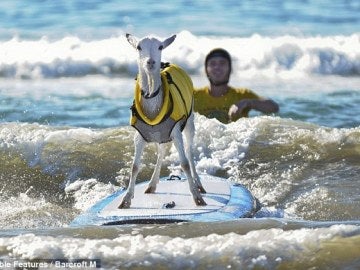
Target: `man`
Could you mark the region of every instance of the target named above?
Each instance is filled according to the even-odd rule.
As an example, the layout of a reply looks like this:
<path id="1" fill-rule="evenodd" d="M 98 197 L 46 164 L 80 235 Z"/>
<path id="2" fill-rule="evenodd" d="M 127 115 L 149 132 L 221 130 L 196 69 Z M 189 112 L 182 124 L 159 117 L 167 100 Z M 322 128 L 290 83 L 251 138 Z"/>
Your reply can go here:
<path id="1" fill-rule="evenodd" d="M 256 110 L 265 113 L 274 113 L 278 112 L 279 108 L 278 104 L 272 100 L 263 98 L 248 89 L 242 88 L 235 88 L 228 85 L 229 80 L 232 67 L 230 54 L 225 49 L 218 48 L 209 52 L 205 60 L 205 70 L 210 83 L 210 85 L 199 89 L 195 89 L 194 96 L 194 111 L 204 115 L 210 118 L 215 118 L 224 123 L 235 121 L 242 117 L 247 117 L 250 110 Z"/>

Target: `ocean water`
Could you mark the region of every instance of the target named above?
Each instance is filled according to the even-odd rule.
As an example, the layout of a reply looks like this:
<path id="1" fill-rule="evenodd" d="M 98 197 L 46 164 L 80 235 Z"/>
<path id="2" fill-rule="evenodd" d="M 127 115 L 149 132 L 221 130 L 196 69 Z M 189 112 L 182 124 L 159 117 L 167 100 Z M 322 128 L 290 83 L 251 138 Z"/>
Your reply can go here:
<path id="1" fill-rule="evenodd" d="M 92 269 L 96 266 L 102 269 L 360 269 L 360 32 L 359 1 L 343 0 L 299 1 L 179 1 L 48 1 L 2 0 L 0 7 L 0 269 Z M 260 95 L 272 98 L 280 104 L 279 114 L 267 115 L 252 112 L 250 117 L 227 125 L 195 114 L 196 132 L 194 142 L 197 171 L 228 178 L 244 185 L 264 204 L 255 217 L 228 222 L 90 227 L 68 227 L 71 220 L 99 200 L 126 186 L 132 161 L 134 130 L 128 126 L 137 66 L 135 52 L 124 36 L 127 31 L 139 37 L 152 34 L 164 39 L 175 33 L 178 37 L 163 53 L 163 60 L 179 64 L 190 74 L 195 86 L 207 85 L 203 64 L 206 53 L 214 47 L 223 47 L 231 52 L 234 67 L 230 84 L 250 88 Z M 149 179 L 154 168 L 156 149 L 150 144 L 145 150 L 139 181 Z M 169 143 L 161 175 L 165 176 L 179 169 L 177 153 Z"/>

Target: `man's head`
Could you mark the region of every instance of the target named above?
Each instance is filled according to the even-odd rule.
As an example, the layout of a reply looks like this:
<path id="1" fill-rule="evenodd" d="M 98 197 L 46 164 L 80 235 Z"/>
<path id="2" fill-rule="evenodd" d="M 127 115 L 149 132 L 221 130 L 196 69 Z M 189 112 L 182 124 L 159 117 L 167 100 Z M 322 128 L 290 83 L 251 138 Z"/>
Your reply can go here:
<path id="1" fill-rule="evenodd" d="M 212 50 L 208 53 L 208 54 L 205 59 L 205 69 L 207 76 L 209 80 L 212 85 L 223 85 L 228 83 L 231 71 L 231 57 L 229 53 L 225 50 L 221 48 L 217 48 Z"/>

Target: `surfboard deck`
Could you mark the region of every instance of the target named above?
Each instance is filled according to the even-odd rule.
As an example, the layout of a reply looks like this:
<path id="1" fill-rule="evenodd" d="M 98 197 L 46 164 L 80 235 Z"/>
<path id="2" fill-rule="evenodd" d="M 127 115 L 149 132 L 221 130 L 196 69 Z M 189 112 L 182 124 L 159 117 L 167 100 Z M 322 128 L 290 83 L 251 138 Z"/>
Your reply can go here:
<path id="1" fill-rule="evenodd" d="M 202 184 L 207 193 L 202 195 L 207 205 L 205 206 L 196 206 L 189 189 L 188 181 L 184 178 L 179 177 L 161 178 L 155 193 L 149 194 L 144 193 L 149 181 L 143 182 L 136 185 L 134 197 L 131 203 L 131 207 L 127 209 L 119 209 L 118 207 L 126 190 L 121 190 L 100 201 L 84 213 L 74 219 L 70 226 L 99 225 L 145 224 L 156 224 L 191 221 L 196 222 L 227 221 L 247 217 L 252 217 L 259 208 L 259 204 L 256 198 L 242 184 L 235 184 L 222 178 L 204 174 L 200 176 Z"/>

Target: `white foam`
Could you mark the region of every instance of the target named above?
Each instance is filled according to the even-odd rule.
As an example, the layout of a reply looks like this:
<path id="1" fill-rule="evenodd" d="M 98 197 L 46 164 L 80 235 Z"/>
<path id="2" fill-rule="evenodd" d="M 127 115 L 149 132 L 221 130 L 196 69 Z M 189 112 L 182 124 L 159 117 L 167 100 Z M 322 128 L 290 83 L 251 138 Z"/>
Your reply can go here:
<path id="1" fill-rule="evenodd" d="M 5 254 L 11 254 L 11 257 L 28 260 L 56 258 L 61 259 L 100 259 L 103 269 L 143 266 L 152 267 L 167 266 L 176 269 L 203 267 L 217 268 L 226 267 L 244 268 L 265 267 L 265 269 L 274 269 L 283 262 L 293 262 L 298 261 L 306 263 L 309 258 L 313 258 L 321 249 L 325 248 L 324 244 L 335 239 L 342 239 L 360 233 L 359 226 L 347 225 L 335 225 L 328 228 L 291 230 L 287 231 L 280 229 L 255 230 L 243 235 L 234 233 L 228 233 L 223 235 L 213 234 L 191 238 L 186 238 L 155 235 L 150 236 L 136 235 L 121 235 L 114 239 L 88 239 L 65 237 L 37 236 L 33 234 L 28 234 L 5 238 L 0 238 L 0 251 L 6 251 Z M 348 261 L 355 254 L 349 253 Z"/>
<path id="2" fill-rule="evenodd" d="M 212 37 L 196 36 L 186 30 L 179 33 L 174 43 L 163 52 L 163 60 L 177 63 L 193 74 L 204 74 L 204 69 L 203 65 L 206 54 L 215 47 L 223 47 L 231 53 L 233 59 L 234 73 L 236 77 L 251 78 L 261 76 L 272 78 L 280 77 L 285 79 L 289 79 L 307 76 L 310 74 L 356 76 L 360 74 L 360 33 L 355 33 L 348 36 L 318 36 L 308 37 L 287 35 L 276 37 L 261 36 L 256 34 L 249 37 Z M 53 42 L 45 38 L 33 41 L 14 38 L 10 40 L 0 42 L 0 76 L 14 78 L 37 78 L 76 77 L 92 74 L 133 76 L 137 73 L 136 52 L 127 42 L 125 36 L 120 36 L 105 39 L 85 41 L 77 37 L 67 37 Z"/>
<path id="3" fill-rule="evenodd" d="M 56 128 L 48 126 L 36 124 L 29 124 L 27 123 L 21 124 L 13 122 L 11 123 L 6 123 L 0 124 L 0 147 L 4 149 L 12 149 L 21 152 L 23 157 L 33 166 L 41 161 L 42 156 L 42 152 L 45 146 L 54 143 L 63 144 L 63 148 L 70 139 L 74 143 L 80 142 L 83 143 L 90 143 L 94 140 L 102 136 L 102 131 L 94 131 L 90 129 L 80 128 Z"/>
<path id="4" fill-rule="evenodd" d="M 0 199 L 1 207 L 0 223 L 2 229 L 19 228 L 33 228 L 60 227 L 69 223 L 70 216 L 68 211 L 57 205 L 46 201 L 44 198 L 32 198 L 26 193 L 32 189 L 31 187 L 28 191 L 10 197 L 4 196 Z"/>
<path id="5" fill-rule="evenodd" d="M 113 185 L 111 183 L 105 184 L 95 179 L 89 179 L 85 180 L 78 180 L 68 185 L 65 189 L 65 193 L 72 196 L 75 200 L 74 207 L 79 210 L 84 211 L 102 199 L 110 195 L 115 192 L 117 188 Z"/>
<path id="6" fill-rule="evenodd" d="M 248 151 L 249 141 L 257 131 L 258 127 L 267 123 L 266 117 L 261 117 L 244 119 L 240 121 L 224 125 L 215 119 L 209 119 L 196 113 L 195 118 L 196 131 L 194 139 L 194 145 L 195 157 L 197 158 L 196 165 L 198 172 L 213 174 L 220 170 L 223 171 L 227 171 L 231 175 L 235 175 L 239 162 L 244 158 L 247 151 Z M 178 164 L 178 155 L 174 145 L 170 149 L 170 154 L 165 159 L 171 164 Z"/>

